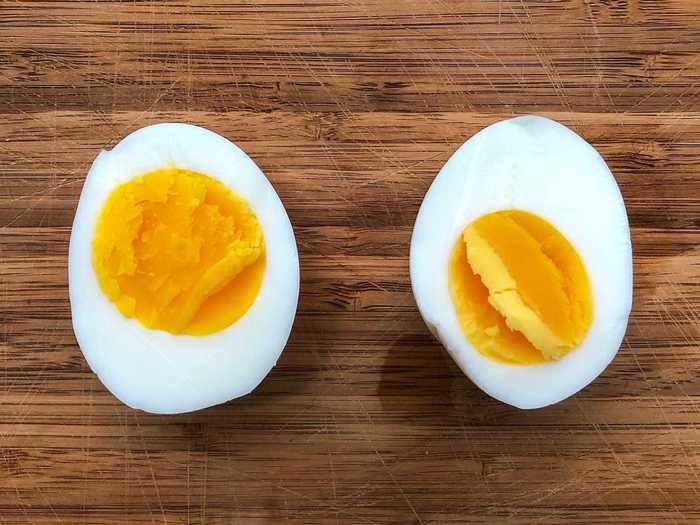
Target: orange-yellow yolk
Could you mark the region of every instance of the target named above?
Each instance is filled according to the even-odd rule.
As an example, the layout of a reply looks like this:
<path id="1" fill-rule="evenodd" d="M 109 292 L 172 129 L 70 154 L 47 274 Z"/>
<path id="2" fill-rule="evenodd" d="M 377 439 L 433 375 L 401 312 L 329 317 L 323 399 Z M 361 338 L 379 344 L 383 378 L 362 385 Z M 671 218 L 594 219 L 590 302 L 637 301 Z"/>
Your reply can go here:
<path id="1" fill-rule="evenodd" d="M 260 288 L 265 268 L 264 239 L 258 220 L 245 200 L 211 177 L 192 171 L 169 166 L 141 175 L 115 188 L 108 197 L 99 215 L 92 243 L 92 261 L 101 289 L 125 317 L 137 319 L 146 327 L 176 334 L 205 335 L 222 330 L 243 316 L 253 303 Z"/>
<path id="2" fill-rule="evenodd" d="M 450 295 L 464 334 L 477 350 L 493 360 L 515 364 L 534 364 L 562 357 L 582 342 L 592 321 L 593 304 L 589 281 L 583 264 L 576 250 L 556 228 L 543 219 L 525 211 L 507 210 L 486 214 L 467 226 L 454 245 L 449 262 L 448 277 Z"/>

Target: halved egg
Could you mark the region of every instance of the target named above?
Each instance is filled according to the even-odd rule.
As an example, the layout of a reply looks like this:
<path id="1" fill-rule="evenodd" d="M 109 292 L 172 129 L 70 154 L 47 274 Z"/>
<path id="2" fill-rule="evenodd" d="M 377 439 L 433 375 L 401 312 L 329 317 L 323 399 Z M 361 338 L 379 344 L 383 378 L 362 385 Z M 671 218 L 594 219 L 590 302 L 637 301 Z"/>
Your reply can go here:
<path id="1" fill-rule="evenodd" d="M 299 289 L 299 262 L 293 230 L 283 205 L 266 176 L 244 152 L 220 135 L 196 126 L 170 123 L 146 127 L 127 136 L 113 150 L 100 152 L 87 175 L 73 223 L 69 253 L 69 287 L 74 331 L 84 356 L 106 387 L 118 398 L 131 407 L 155 413 L 182 413 L 207 407 L 247 394 L 256 387 L 274 366 L 287 341 L 295 315 Z"/>
<path id="2" fill-rule="evenodd" d="M 427 192 L 417 217 L 411 242 L 410 269 L 413 293 L 424 321 L 468 377 L 490 396 L 520 408 L 536 408 L 555 403 L 576 393 L 599 375 L 616 355 L 625 332 L 632 303 L 632 258 L 629 227 L 625 207 L 614 177 L 597 151 L 569 128 L 543 117 L 525 116 L 495 123 L 473 136 L 448 160 Z"/>

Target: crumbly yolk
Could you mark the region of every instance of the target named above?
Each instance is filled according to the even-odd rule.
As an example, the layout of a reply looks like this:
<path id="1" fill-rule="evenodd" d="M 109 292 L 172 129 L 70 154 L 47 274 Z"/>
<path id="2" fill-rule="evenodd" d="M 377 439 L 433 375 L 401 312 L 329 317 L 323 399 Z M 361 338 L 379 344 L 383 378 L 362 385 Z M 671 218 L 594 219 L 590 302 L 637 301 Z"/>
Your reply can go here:
<path id="1" fill-rule="evenodd" d="M 125 317 L 136 319 L 148 328 L 162 330 L 175 334 L 206 335 L 222 330 L 243 316 L 253 303 L 260 288 L 265 268 L 264 239 L 259 223 L 246 201 L 213 178 L 193 171 L 168 166 L 141 175 L 115 188 L 108 197 L 99 215 L 92 243 L 92 261 L 101 289 Z"/>
<path id="2" fill-rule="evenodd" d="M 466 227 L 452 249 L 448 271 L 449 291 L 464 334 L 479 352 L 494 360 L 514 364 L 534 364 L 562 357 L 582 342 L 592 321 L 593 304 L 589 281 L 583 264 L 576 250 L 556 228 L 542 218 L 524 211 L 506 210 L 484 215 Z"/>

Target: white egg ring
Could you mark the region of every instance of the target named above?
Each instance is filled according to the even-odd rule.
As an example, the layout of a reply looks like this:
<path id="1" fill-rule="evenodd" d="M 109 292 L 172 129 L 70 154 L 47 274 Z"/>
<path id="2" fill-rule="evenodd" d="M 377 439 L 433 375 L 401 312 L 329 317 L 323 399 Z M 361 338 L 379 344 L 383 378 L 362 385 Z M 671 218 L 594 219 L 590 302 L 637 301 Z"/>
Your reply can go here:
<path id="1" fill-rule="evenodd" d="M 188 124 L 166 123 L 143 128 L 130 134 L 111 150 L 101 152 L 95 160 L 87 176 L 78 205 L 71 235 L 69 253 L 69 287 L 74 330 L 81 349 L 90 366 L 112 393 L 129 406 L 154 413 L 181 413 L 212 406 L 249 393 L 260 383 L 276 363 L 288 339 L 296 311 L 299 289 L 299 260 L 292 227 L 283 205 L 271 184 L 255 163 L 237 146 L 214 132 Z M 101 291 L 92 264 L 92 240 L 98 216 L 108 196 L 116 186 L 142 174 L 169 164 L 205 174 L 220 181 L 247 200 L 258 219 L 264 235 L 266 250 L 266 267 L 260 290 L 253 304 L 243 317 L 222 331 L 202 337 L 176 335 L 143 327 L 137 320 L 125 318 Z"/>
<path id="2" fill-rule="evenodd" d="M 411 242 L 410 271 L 414 295 L 423 319 L 467 376 L 490 396 L 520 408 L 537 408 L 558 402 L 574 394 L 594 380 L 614 358 L 623 339 L 632 303 L 632 256 L 628 221 L 623 200 L 615 180 L 606 163 L 593 147 L 567 127 L 543 117 L 524 116 L 496 123 L 480 131 L 460 147 L 445 164 L 427 192 L 417 217 Z M 587 336 L 580 346 L 559 360 L 533 366 L 511 366 L 492 361 L 478 352 L 464 336 L 449 295 L 447 271 L 450 253 L 455 241 L 466 226 L 483 214 L 504 209 L 519 209 L 541 216 L 555 226 L 572 244 L 582 259 L 590 279 L 593 298 L 593 320 Z"/>

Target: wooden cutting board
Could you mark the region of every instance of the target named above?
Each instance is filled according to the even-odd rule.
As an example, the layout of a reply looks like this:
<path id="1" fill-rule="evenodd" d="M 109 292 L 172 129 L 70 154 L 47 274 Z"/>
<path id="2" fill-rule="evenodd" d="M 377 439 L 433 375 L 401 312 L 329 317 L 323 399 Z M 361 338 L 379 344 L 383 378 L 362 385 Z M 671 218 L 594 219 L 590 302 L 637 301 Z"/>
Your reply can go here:
<path id="1" fill-rule="evenodd" d="M 492 0 L 355 0 L 234 2 L 214 1 L 51 2 L 7 0 L 0 5 L 0 524 L 368 524 L 547 523 L 687 524 L 700 522 L 700 328 L 700 4 L 695 0 Z M 238 143 L 260 165 L 278 190 L 295 228 L 301 256 L 302 293 L 292 337 L 277 367 L 252 395 L 199 413 L 166 418 L 128 409 L 109 394 L 86 365 L 72 333 L 67 287 L 67 249 L 71 222 L 86 172 L 95 155 L 138 127 L 165 121 L 184 121 L 208 127 Z M 464 377 L 421 322 L 411 294 L 407 256 L 411 229 L 423 195 L 442 164 L 467 137 L 496 120 L 522 113 L 542 113 L 569 125 L 602 152 L 620 184 L 630 214 L 635 258 L 635 300 L 627 336 L 615 361 L 593 384 L 569 400 L 545 409 L 523 412 L 490 399 Z"/>

